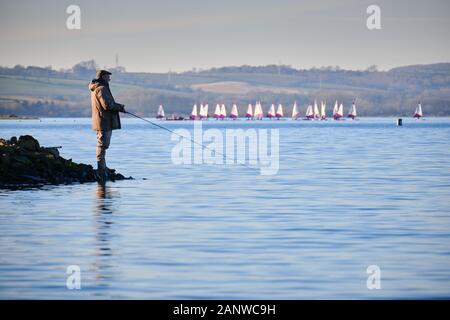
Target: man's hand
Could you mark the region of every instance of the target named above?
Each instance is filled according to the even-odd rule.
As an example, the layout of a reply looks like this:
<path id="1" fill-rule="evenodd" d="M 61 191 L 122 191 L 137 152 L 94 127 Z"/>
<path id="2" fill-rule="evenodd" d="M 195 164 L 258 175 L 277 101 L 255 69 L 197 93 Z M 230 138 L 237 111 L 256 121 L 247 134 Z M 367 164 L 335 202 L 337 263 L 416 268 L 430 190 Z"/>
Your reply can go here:
<path id="1" fill-rule="evenodd" d="M 120 103 L 120 107 L 119 112 L 125 113 L 126 112 L 125 109 L 125 105 L 121 104 Z"/>

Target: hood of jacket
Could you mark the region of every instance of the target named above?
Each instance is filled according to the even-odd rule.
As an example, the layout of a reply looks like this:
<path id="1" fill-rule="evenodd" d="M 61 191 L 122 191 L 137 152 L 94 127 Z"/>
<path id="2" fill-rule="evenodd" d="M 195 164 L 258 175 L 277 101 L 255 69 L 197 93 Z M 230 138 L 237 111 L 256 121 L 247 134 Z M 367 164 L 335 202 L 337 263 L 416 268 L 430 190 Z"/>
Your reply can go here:
<path id="1" fill-rule="evenodd" d="M 95 91 L 94 90 L 101 86 L 108 86 L 108 84 L 104 81 L 100 79 L 94 79 L 90 82 L 89 86 L 89 90 L 91 91 Z"/>

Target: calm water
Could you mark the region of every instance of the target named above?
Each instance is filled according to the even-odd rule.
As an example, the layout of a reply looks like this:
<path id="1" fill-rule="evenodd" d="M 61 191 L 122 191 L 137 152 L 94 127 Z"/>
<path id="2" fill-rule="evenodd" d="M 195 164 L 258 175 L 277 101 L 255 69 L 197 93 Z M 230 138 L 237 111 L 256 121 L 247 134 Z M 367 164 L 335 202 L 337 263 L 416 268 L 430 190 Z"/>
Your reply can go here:
<path id="1" fill-rule="evenodd" d="M 108 165 L 127 175 L 133 176 L 136 180 L 108 183 L 104 188 L 96 183 L 14 191 L 0 190 L 0 298 L 60 298 L 64 299 L 123 298 L 178 299 L 217 298 L 295 299 L 310 298 L 450 298 L 450 119 L 430 119 L 423 121 L 404 120 L 404 127 L 395 127 L 395 119 L 366 119 L 338 122 L 276 121 L 250 122 L 244 121 L 208 122 L 203 128 L 280 128 L 280 169 L 277 175 L 263 176 L 242 166 L 198 165 L 173 165 L 170 156 L 174 142 L 170 142 L 170 134 L 137 119 L 124 119 L 123 130 L 114 132 Z M 74 161 L 95 164 L 95 138 L 88 119 L 45 119 L 41 121 L 0 121 L 0 138 L 32 133 L 45 146 L 62 146 L 61 155 Z M 66 290 L 66 267 L 77 264 L 81 269 L 81 290 Z M 367 290 L 368 265 L 378 265 L 381 270 L 381 290 Z M 192 122 L 164 122 L 167 127 L 192 129 Z"/>

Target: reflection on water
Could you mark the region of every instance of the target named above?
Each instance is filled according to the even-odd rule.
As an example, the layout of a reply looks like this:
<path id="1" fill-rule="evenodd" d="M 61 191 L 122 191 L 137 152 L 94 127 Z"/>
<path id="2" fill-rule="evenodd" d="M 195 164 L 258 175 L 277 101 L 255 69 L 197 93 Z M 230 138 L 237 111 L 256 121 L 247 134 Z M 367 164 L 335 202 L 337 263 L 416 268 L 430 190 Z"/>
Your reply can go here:
<path id="1" fill-rule="evenodd" d="M 96 191 L 96 198 L 94 202 L 95 206 L 94 213 L 95 220 L 96 238 L 98 242 L 99 256 L 108 256 L 112 253 L 109 244 L 111 228 L 113 224 L 114 204 L 114 193 L 107 187 L 106 183 L 98 183 Z M 115 193 L 118 194 L 117 190 Z"/>
<path id="2" fill-rule="evenodd" d="M 99 286 L 108 287 L 108 285 L 113 279 L 115 273 L 111 263 L 111 257 L 113 253 L 111 246 L 112 235 L 114 222 L 114 216 L 116 213 L 114 205 L 115 203 L 115 199 L 120 197 L 120 192 L 117 190 L 113 190 L 104 182 L 98 182 L 95 191 L 94 208 L 93 213 L 94 219 L 95 237 L 97 243 L 95 247 L 95 255 L 98 258 L 93 265 L 96 274 L 96 278 L 99 282 Z"/>
<path id="3" fill-rule="evenodd" d="M 94 183 L 23 190 L 0 190 L 0 298 L 56 298 L 61 299 L 132 298 L 175 299 L 179 298 L 284 299 L 319 298 L 448 298 L 450 294 L 450 119 L 430 119 L 426 121 L 404 121 L 403 127 L 397 127 L 394 119 L 363 119 L 354 122 L 344 121 L 309 122 L 305 121 L 206 121 L 203 128 L 280 128 L 280 170 L 276 176 L 261 176 L 241 166 L 198 165 L 176 166 L 172 164 L 170 135 L 137 120 L 123 119 L 123 129 L 115 132 L 108 156 L 108 165 L 137 179 L 103 184 Z M 0 137 L 32 133 L 44 145 L 62 145 L 61 155 L 78 162 L 95 163 L 95 135 L 90 129 L 90 119 L 44 119 L 40 122 L 0 122 Z M 66 267 L 77 264 L 82 272 L 82 290 L 66 290 Z M 367 290 L 367 269 L 368 265 L 380 266 L 382 290 Z M 165 122 L 171 129 L 182 128 L 192 130 L 192 122 Z"/>

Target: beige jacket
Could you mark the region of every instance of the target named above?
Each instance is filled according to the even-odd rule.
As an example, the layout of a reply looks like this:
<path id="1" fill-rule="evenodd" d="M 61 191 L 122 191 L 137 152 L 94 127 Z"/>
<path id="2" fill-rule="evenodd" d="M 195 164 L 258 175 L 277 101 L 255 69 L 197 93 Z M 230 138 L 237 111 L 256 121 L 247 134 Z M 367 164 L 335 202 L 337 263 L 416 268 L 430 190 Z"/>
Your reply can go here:
<path id="1" fill-rule="evenodd" d="M 92 129 L 96 131 L 106 131 L 118 129 L 121 129 L 121 125 L 119 111 L 123 111 L 123 105 L 116 103 L 112 95 L 108 85 L 98 79 L 94 79 L 89 86 L 91 93 L 92 121 Z"/>

